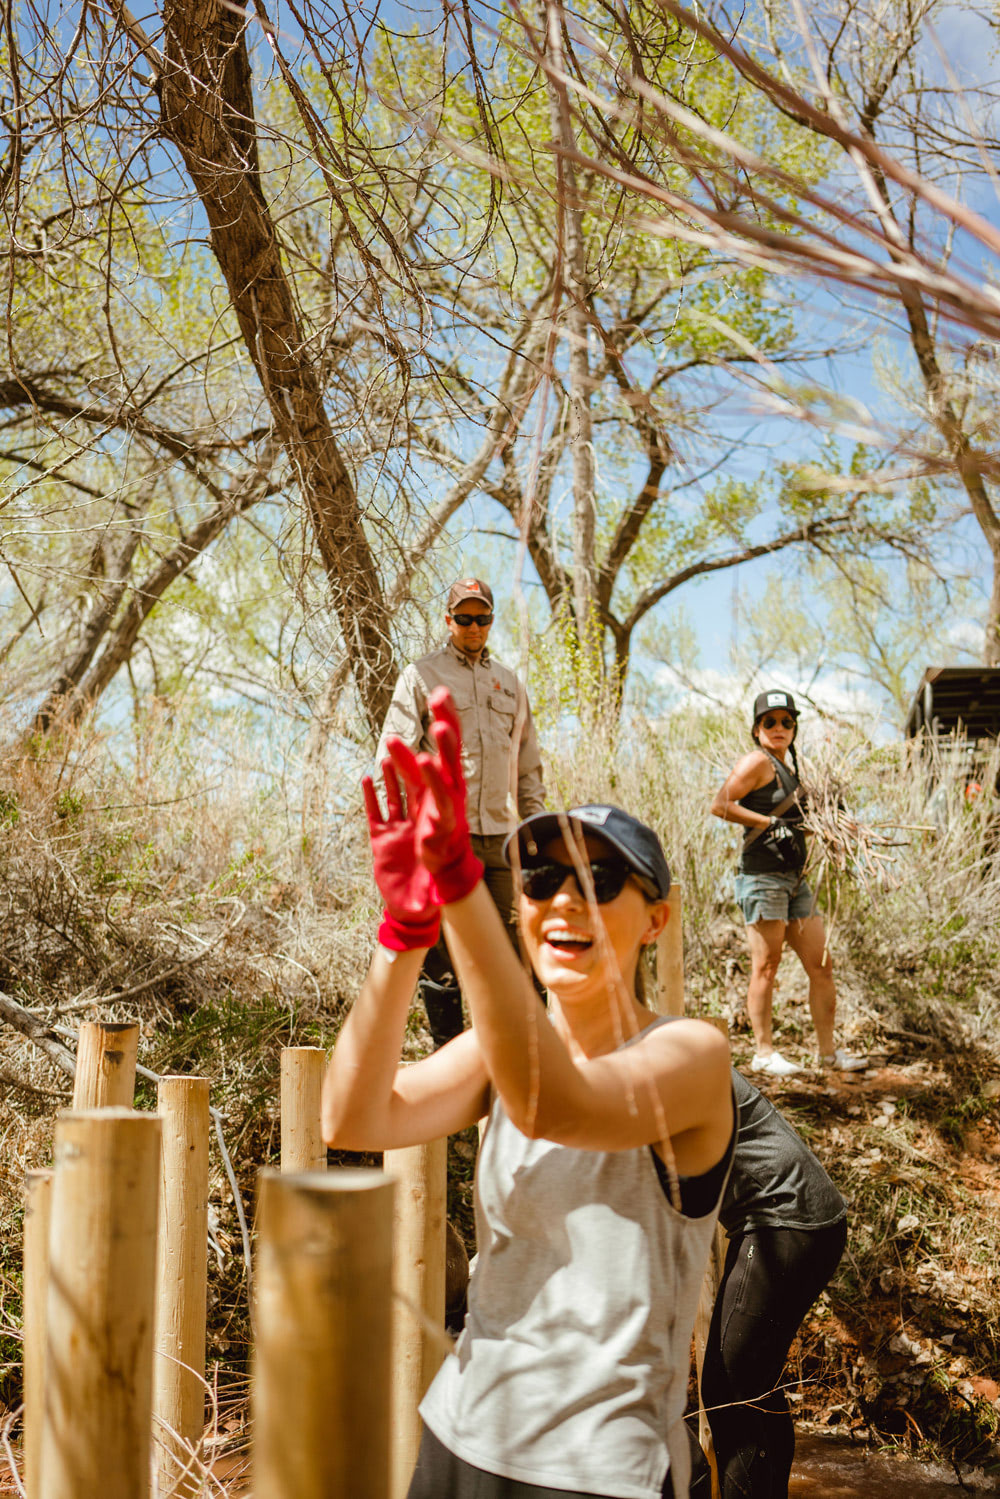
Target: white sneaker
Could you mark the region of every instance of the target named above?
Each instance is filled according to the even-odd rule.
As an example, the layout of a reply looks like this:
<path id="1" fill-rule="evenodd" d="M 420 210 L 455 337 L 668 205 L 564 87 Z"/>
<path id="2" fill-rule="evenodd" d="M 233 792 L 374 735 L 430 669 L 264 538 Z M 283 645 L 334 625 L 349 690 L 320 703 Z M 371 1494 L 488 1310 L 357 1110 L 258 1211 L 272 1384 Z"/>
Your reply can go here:
<path id="1" fill-rule="evenodd" d="M 867 1058 L 856 1056 L 839 1047 L 833 1055 L 820 1056 L 820 1068 L 845 1072 L 853 1072 L 866 1070 L 869 1064 Z"/>
<path id="2" fill-rule="evenodd" d="M 765 1055 L 756 1054 L 753 1058 L 751 1064 L 752 1071 L 765 1073 L 772 1076 L 789 1076 L 802 1073 L 802 1067 L 786 1058 L 776 1049 Z"/>

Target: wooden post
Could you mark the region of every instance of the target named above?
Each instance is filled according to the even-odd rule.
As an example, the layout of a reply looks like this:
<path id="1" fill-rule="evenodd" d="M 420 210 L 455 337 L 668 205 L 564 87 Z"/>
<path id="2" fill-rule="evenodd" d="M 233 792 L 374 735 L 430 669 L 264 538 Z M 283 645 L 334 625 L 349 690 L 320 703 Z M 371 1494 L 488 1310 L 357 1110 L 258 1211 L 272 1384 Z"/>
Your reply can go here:
<path id="1" fill-rule="evenodd" d="M 700 1395 L 701 1377 L 709 1327 L 725 1261 L 727 1235 L 717 1226 L 707 1267 L 700 1293 L 694 1333 L 695 1359 L 699 1391 L 699 1442 L 710 1466 L 712 1499 L 719 1499 L 720 1489 L 711 1433 Z M 681 1016 L 685 1010 L 682 895 L 679 885 L 672 883 L 668 898 L 670 913 L 666 926 L 657 941 L 657 1011 L 662 1014 Z M 702 1017 L 722 1031 L 728 1038 L 729 1026 L 724 1017 Z"/>
<path id="2" fill-rule="evenodd" d="M 281 1154 L 280 1161 L 282 1173 L 300 1173 L 326 1169 L 327 1157 L 321 1130 L 321 1102 L 322 1086 L 326 1065 L 326 1053 L 322 1047 L 297 1046 L 283 1048 L 281 1053 L 280 1076 Z"/>
<path id="3" fill-rule="evenodd" d="M 655 1007 L 660 1014 L 679 1015 L 684 1014 L 684 975 L 682 895 L 680 885 L 672 883 L 668 898 L 669 918 L 663 931 L 657 940 L 657 1001 Z"/>
<path id="4" fill-rule="evenodd" d="M 710 1324 L 715 1301 L 718 1293 L 727 1252 L 728 1237 L 724 1229 L 717 1223 L 707 1267 L 700 1293 L 695 1325 L 695 1358 L 699 1395 L 699 1442 L 710 1466 L 712 1499 L 720 1499 L 720 1489 L 712 1436 L 701 1394 L 702 1369 Z M 704 1016 L 703 1019 L 729 1037 L 729 1023 L 724 1017 Z"/>
<path id="5" fill-rule="evenodd" d="M 25 1174 L 25 1199 L 23 1265 L 23 1435 L 22 1450 L 24 1486 L 28 1499 L 40 1499 L 39 1471 L 45 1389 L 46 1300 L 48 1288 L 48 1262 L 53 1172 L 49 1170 L 31 1170 Z"/>
<path id="6" fill-rule="evenodd" d="M 710 1467 L 712 1499 L 720 1499 L 720 1486 L 712 1436 L 701 1393 L 702 1372 L 709 1328 L 726 1256 L 727 1236 L 721 1226 L 717 1225 L 713 1239 L 708 1263 L 700 1291 L 694 1333 L 695 1361 L 699 1395 L 699 1413 L 698 1440 Z"/>
<path id="7" fill-rule="evenodd" d="M 153 1401 L 157 1442 L 156 1459 L 160 1494 L 185 1499 L 201 1490 L 197 1460 L 205 1423 L 205 1356 L 207 1301 L 207 1249 L 210 1127 L 208 1079 L 188 1076 L 168 1076 L 159 1079 L 158 1105 L 163 1131 L 160 1172 L 157 1290 Z"/>
<path id="8" fill-rule="evenodd" d="M 72 1108 L 77 1112 L 90 1109 L 119 1106 L 131 1109 L 133 1103 L 139 1030 L 138 1022 L 85 1022 L 80 1026 Z"/>
<path id="9" fill-rule="evenodd" d="M 391 1499 L 405 1499 L 417 1458 L 422 1433 L 418 1407 L 444 1356 L 447 1151 L 446 1137 L 427 1144 L 384 1153 L 384 1170 L 397 1180 L 394 1211 L 393 1312 L 394 1336 L 391 1431 L 392 1436 Z"/>
<path id="10" fill-rule="evenodd" d="M 108 1108 L 58 1115 L 55 1132 L 46 1351 L 46 1385 L 40 1468 L 41 1499 L 144 1499 L 150 1488 L 151 1407 L 157 1199 L 161 1125 L 156 1115 Z"/>
<path id="11" fill-rule="evenodd" d="M 263 1170 L 258 1179 L 258 1248 L 255 1273 L 256 1331 L 253 1391 L 254 1447 L 252 1465 L 254 1499 L 387 1499 L 389 1488 L 393 1180 L 380 1171 L 345 1169 L 294 1176 Z"/>

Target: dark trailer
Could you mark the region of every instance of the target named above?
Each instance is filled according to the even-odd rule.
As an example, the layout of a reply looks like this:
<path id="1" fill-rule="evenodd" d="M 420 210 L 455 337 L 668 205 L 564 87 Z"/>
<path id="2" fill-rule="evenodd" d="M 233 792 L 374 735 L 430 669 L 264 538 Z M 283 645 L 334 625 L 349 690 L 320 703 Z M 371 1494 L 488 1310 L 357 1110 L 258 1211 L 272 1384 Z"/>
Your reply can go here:
<path id="1" fill-rule="evenodd" d="M 910 707 L 905 726 L 906 737 L 913 738 L 921 734 L 937 739 L 948 736 L 969 742 L 987 739 L 995 740 L 1000 733 L 1000 668 L 970 667 L 930 667 L 926 669 Z"/>

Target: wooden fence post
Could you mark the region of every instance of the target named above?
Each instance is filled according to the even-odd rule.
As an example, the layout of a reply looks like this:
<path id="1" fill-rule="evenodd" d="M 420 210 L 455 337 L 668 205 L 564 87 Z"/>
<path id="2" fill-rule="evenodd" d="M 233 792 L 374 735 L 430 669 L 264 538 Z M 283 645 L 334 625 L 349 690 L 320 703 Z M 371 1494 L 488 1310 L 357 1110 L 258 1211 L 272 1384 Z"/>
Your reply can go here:
<path id="1" fill-rule="evenodd" d="M 387 1499 L 389 1488 L 393 1180 L 380 1171 L 345 1169 L 294 1176 L 263 1170 L 258 1179 L 258 1247 L 255 1272 L 256 1333 L 253 1390 L 254 1449 L 252 1462 L 254 1499 Z"/>
<path id="2" fill-rule="evenodd" d="M 72 1107 L 75 1112 L 91 1109 L 118 1106 L 131 1109 L 134 1097 L 139 1027 L 138 1022 L 85 1022 L 80 1026 Z"/>
<path id="3" fill-rule="evenodd" d="M 56 1118 L 47 1306 L 46 1383 L 40 1462 L 41 1499 L 144 1499 L 150 1488 L 151 1413 L 157 1198 L 161 1125 L 157 1116 L 110 1108 L 62 1114 Z"/>
<path id="4" fill-rule="evenodd" d="M 156 1422 L 156 1459 L 160 1494 L 183 1499 L 200 1491 L 198 1456 L 205 1423 L 205 1355 L 207 1303 L 207 1247 L 209 1167 L 209 1080 L 197 1076 L 162 1076 L 158 1086 L 158 1109 L 162 1123 L 153 1409 Z"/>
<path id="5" fill-rule="evenodd" d="M 39 1480 L 40 1454 L 46 1381 L 45 1368 L 46 1312 L 49 1272 L 49 1241 L 53 1172 L 49 1170 L 30 1170 L 25 1175 L 25 1199 L 23 1265 L 23 1379 L 22 1458 L 24 1486 L 29 1499 L 39 1499 L 41 1492 Z"/>
<path id="6" fill-rule="evenodd" d="M 657 940 L 657 1001 L 655 1007 L 660 1014 L 681 1015 L 684 1011 L 683 910 L 681 887 L 673 882 L 668 896 L 669 916 L 666 926 Z"/>
<path id="7" fill-rule="evenodd" d="M 712 1499 L 720 1499 L 720 1489 L 712 1436 L 701 1394 L 702 1371 L 709 1327 L 725 1264 L 728 1237 L 721 1225 L 717 1224 L 705 1276 L 701 1288 L 695 1324 L 695 1358 L 699 1395 L 699 1443 L 708 1461 L 711 1473 Z M 702 1016 L 704 1020 L 715 1027 L 729 1039 L 729 1023 L 724 1017 Z"/>
<path id="8" fill-rule="evenodd" d="M 391 1440 L 391 1499 L 405 1499 L 419 1450 L 422 1424 L 417 1409 L 444 1356 L 447 1148 L 446 1137 L 423 1145 L 390 1151 L 384 1154 L 384 1171 L 395 1178 L 393 1287 L 394 1291 Z"/>
<path id="9" fill-rule="evenodd" d="M 327 1157 L 321 1130 L 321 1093 L 326 1064 L 326 1051 L 320 1047 L 299 1046 L 282 1048 L 280 1066 L 280 1163 L 282 1173 L 299 1173 L 326 1169 Z"/>
<path id="10" fill-rule="evenodd" d="M 671 887 L 668 898 L 670 917 L 657 942 L 657 984 L 656 1009 L 661 1014 L 682 1016 L 685 1009 L 685 986 L 683 940 L 683 907 L 681 889 L 675 882 Z M 712 1499 L 719 1499 L 720 1491 L 711 1433 L 700 1395 L 701 1376 L 708 1331 L 725 1261 L 726 1237 L 724 1230 L 717 1226 L 709 1261 L 701 1288 L 694 1332 L 695 1360 L 699 1390 L 699 1441 L 710 1466 Z M 706 1020 L 729 1036 L 729 1026 L 725 1018 L 704 1016 Z"/>

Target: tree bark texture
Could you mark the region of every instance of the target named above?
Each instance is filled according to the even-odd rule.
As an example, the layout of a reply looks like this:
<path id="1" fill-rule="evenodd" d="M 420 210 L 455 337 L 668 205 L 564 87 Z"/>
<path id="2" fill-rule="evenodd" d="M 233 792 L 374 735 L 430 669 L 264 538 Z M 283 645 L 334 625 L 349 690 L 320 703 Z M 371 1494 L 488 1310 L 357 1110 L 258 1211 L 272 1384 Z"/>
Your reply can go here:
<path id="1" fill-rule="evenodd" d="M 269 403 L 275 427 L 296 469 L 364 710 L 373 733 L 377 733 L 389 703 L 395 671 L 380 579 L 366 538 L 354 483 L 334 438 L 281 257 L 277 236 L 260 184 L 250 67 L 242 15 L 214 0 L 171 0 L 164 7 L 164 68 L 159 90 L 163 133 L 178 148 L 210 223 L 210 244 L 223 273 L 245 343 Z"/>
<path id="2" fill-rule="evenodd" d="M 275 491 L 270 475 L 273 456 L 269 442 L 260 463 L 189 530 L 139 584 L 130 584 L 129 572 L 138 543 L 138 531 L 130 533 L 128 548 L 115 575 L 113 592 L 106 583 L 104 606 L 92 617 L 78 651 L 61 669 L 56 682 L 36 712 L 32 732 L 46 733 L 56 723 L 74 723 L 99 699 L 122 666 L 130 659 L 144 622 L 171 585 L 184 574 L 236 517 Z M 124 610 L 117 615 L 120 600 L 131 586 L 132 596 Z"/>
<path id="3" fill-rule="evenodd" d="M 576 630 L 582 652 L 590 659 L 595 681 L 603 675 L 599 659 L 602 633 L 598 613 L 598 568 L 595 553 L 596 522 L 594 450 L 591 405 L 593 382 L 588 351 L 590 287 L 582 212 L 573 161 L 576 146 L 563 75 L 562 6 L 547 0 L 543 11 L 546 30 L 546 60 L 551 71 L 546 78 L 552 134 L 560 149 L 557 168 L 561 187 L 558 196 L 559 237 L 562 265 L 559 281 L 569 291 L 570 303 L 565 321 L 569 340 L 568 379 L 571 414 L 571 457 L 573 477 L 573 595 Z"/>

